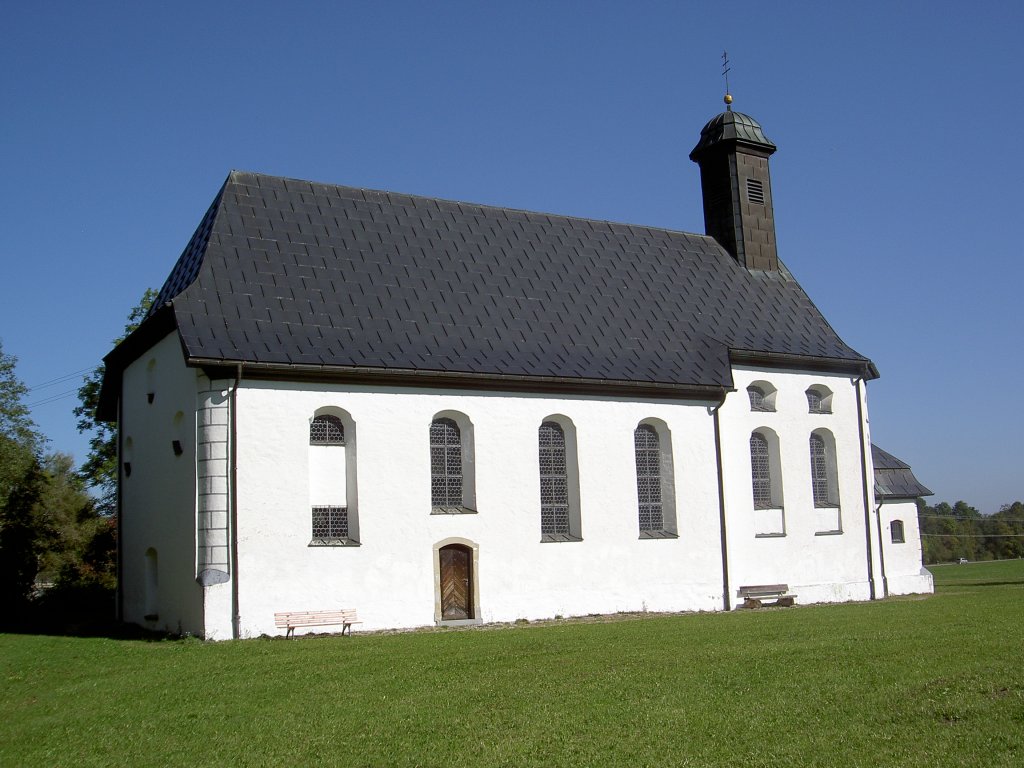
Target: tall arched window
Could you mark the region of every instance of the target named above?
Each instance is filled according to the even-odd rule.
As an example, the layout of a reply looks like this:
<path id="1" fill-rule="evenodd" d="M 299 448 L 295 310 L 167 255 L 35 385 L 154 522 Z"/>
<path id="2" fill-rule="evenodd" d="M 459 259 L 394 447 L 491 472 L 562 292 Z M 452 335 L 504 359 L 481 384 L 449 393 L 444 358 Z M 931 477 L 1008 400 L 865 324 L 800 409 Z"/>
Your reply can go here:
<path id="1" fill-rule="evenodd" d="M 809 438 L 809 447 L 812 493 L 815 512 L 817 534 L 837 534 L 842 532 L 835 440 L 830 431 L 822 429 L 813 431 Z"/>
<path id="2" fill-rule="evenodd" d="M 431 484 L 431 504 L 436 509 L 457 509 L 463 507 L 463 457 L 461 432 L 455 421 L 449 418 L 438 418 L 431 423 L 430 430 Z"/>
<path id="3" fill-rule="evenodd" d="M 565 436 L 561 425 L 555 422 L 545 421 L 539 429 L 539 456 L 541 511 L 541 531 L 543 536 L 554 536 L 570 534 L 568 486 Z"/>
<path id="4" fill-rule="evenodd" d="M 677 534 L 675 504 L 674 471 L 671 434 L 666 423 L 659 419 L 646 419 L 634 429 L 634 446 L 637 481 L 639 534 L 641 539 L 675 538 Z"/>
<path id="5" fill-rule="evenodd" d="M 754 509 L 767 509 L 773 507 L 773 494 L 769 448 L 767 439 L 759 432 L 751 433 L 750 446 Z"/>
<path id="6" fill-rule="evenodd" d="M 661 448 L 657 432 L 650 424 L 639 424 L 634 433 L 634 440 L 639 512 L 639 526 L 641 533 L 664 531 L 664 521 L 662 499 Z"/>
<path id="7" fill-rule="evenodd" d="M 311 512 L 311 535 L 310 546 L 354 546 L 359 544 L 354 434 L 354 423 L 348 415 L 339 409 L 331 408 L 338 413 L 317 413 L 309 424 L 309 485 Z"/>
<path id="8" fill-rule="evenodd" d="M 582 540 L 579 485 L 579 474 L 575 426 L 569 417 L 557 414 L 544 419 L 538 431 L 538 443 L 542 542 L 569 542 Z"/>
<path id="9" fill-rule="evenodd" d="M 813 498 L 815 507 L 828 507 L 833 506 L 829 480 L 828 463 L 824 438 L 817 434 L 811 434 L 809 442 Z"/>

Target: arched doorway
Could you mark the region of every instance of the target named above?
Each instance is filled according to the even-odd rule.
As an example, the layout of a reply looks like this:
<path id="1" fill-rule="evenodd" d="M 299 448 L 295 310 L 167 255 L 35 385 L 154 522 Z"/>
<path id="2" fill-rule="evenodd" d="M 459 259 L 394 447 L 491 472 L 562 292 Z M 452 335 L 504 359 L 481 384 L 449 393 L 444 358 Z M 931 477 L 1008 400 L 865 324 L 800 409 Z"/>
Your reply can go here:
<path id="1" fill-rule="evenodd" d="M 460 544 L 450 544 L 438 549 L 440 585 L 441 621 L 471 620 L 476 618 L 474 614 L 473 575 L 473 552 L 470 547 Z"/>

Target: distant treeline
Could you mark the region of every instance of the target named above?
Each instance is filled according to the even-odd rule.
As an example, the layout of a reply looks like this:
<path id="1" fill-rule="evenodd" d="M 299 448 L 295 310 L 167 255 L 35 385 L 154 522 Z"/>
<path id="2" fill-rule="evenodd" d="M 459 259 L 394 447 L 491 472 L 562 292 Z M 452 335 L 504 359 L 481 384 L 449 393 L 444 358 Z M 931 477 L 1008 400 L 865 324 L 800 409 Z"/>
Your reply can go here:
<path id="1" fill-rule="evenodd" d="M 1024 503 L 1019 501 L 1003 505 L 998 513 L 985 515 L 961 500 L 952 505 L 942 502 L 933 507 L 918 499 L 918 512 L 923 551 L 923 561 L 927 564 L 955 561 L 962 558 L 974 561 L 1024 557 Z"/>

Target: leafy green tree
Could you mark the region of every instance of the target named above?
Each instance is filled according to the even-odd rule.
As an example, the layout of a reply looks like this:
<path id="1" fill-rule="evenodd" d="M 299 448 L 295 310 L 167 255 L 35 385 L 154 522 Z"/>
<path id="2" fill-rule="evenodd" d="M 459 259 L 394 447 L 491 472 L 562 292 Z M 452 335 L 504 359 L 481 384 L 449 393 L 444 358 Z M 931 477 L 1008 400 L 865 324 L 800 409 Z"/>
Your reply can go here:
<path id="1" fill-rule="evenodd" d="M 73 458 L 69 454 L 55 453 L 44 458 L 42 468 L 43 482 L 37 505 L 37 518 L 46 538 L 41 538 L 42 552 L 40 558 L 38 580 L 49 583 L 80 580 L 84 578 L 94 580 L 100 577 L 93 565 L 87 562 L 87 555 L 93 541 L 110 522 L 98 514 L 94 500 L 87 492 L 83 478 L 75 471 Z"/>
<path id="2" fill-rule="evenodd" d="M 4 353 L 0 343 L 0 510 L 8 496 L 32 465 L 44 441 L 31 420 L 23 399 L 29 390 L 16 376 L 16 358 Z"/>
<path id="3" fill-rule="evenodd" d="M 16 358 L 4 353 L 0 346 L 0 606 L 1 618 L 9 620 L 22 612 L 30 599 L 38 567 L 38 560 L 45 534 L 40 528 L 36 505 L 42 489 L 43 479 L 37 456 L 45 440 L 37 431 L 23 402 L 27 389 L 16 375 Z"/>
<path id="4" fill-rule="evenodd" d="M 39 566 L 39 560 L 48 531 L 43 530 L 37 515 L 37 503 L 42 491 L 43 475 L 37 462 L 33 461 L 27 469 L 12 485 L 0 515 L 0 622 L 17 623 L 25 617 L 30 603 Z"/>
<path id="5" fill-rule="evenodd" d="M 78 392 L 79 404 L 74 410 L 79 432 L 90 433 L 90 449 L 86 459 L 79 470 L 87 485 L 98 491 L 97 508 L 102 515 L 112 516 L 116 513 L 117 473 L 117 446 L 116 425 L 97 420 L 96 414 L 105 368 L 102 364 L 86 378 Z M 138 304 L 130 311 L 122 336 L 112 343 L 118 344 L 141 324 L 157 295 L 156 291 L 147 288 Z"/>

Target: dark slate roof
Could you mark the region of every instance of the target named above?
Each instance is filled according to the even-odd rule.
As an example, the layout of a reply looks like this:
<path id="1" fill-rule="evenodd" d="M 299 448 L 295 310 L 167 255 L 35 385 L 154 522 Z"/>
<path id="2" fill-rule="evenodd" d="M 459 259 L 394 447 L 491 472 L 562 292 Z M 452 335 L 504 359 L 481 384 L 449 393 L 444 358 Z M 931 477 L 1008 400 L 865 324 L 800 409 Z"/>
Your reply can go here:
<path id="1" fill-rule="evenodd" d="M 757 147 L 769 154 L 776 152 L 777 146 L 766 137 L 760 124 L 749 115 L 728 110 L 715 116 L 702 128 L 699 141 L 690 154 L 691 160 L 697 160 L 700 154 L 712 147 L 725 142 L 735 141 L 739 143 Z"/>
<path id="2" fill-rule="evenodd" d="M 269 366 L 310 366 L 322 369 L 453 374 L 688 387 L 731 388 L 730 356 L 757 355 L 778 363 L 877 374 L 871 362 L 843 343 L 785 268 L 777 272 L 747 271 L 710 237 L 667 230 L 309 182 L 236 171 L 232 172 L 160 292 L 151 316 L 170 310 L 191 364 L 242 363 Z"/>
<path id="3" fill-rule="evenodd" d="M 899 498 L 903 499 L 934 495 L 929 489 L 918 482 L 909 465 L 883 450 L 872 443 L 872 459 L 874 468 L 875 490 L 875 498 L 886 499 Z"/>

